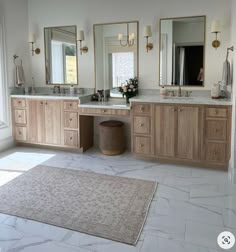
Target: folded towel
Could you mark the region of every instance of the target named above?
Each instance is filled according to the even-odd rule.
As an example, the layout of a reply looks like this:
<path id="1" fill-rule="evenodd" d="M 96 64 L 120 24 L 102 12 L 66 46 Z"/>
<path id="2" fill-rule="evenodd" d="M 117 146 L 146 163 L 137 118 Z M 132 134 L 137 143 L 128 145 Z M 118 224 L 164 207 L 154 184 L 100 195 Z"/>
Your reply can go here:
<path id="1" fill-rule="evenodd" d="M 14 77 L 16 77 L 15 81 L 16 87 L 18 87 L 24 84 L 25 82 L 25 78 L 23 69 L 22 65 L 17 65 L 16 68 L 16 74 L 15 72 L 16 76 Z"/>
<path id="2" fill-rule="evenodd" d="M 228 60 L 226 60 L 223 64 L 223 70 L 222 79 L 222 83 L 223 87 L 225 85 L 230 85 L 231 83 L 230 68 L 230 64 Z"/>

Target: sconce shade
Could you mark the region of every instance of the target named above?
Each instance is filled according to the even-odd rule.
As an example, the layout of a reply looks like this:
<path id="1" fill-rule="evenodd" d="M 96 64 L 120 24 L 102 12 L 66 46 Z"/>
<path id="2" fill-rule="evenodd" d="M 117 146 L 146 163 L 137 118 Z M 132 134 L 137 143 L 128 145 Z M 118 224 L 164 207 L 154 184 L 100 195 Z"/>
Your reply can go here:
<path id="1" fill-rule="evenodd" d="M 80 31 L 78 31 L 77 38 L 77 40 L 82 41 L 86 40 L 85 39 L 84 35 L 84 31 L 82 30 Z"/>
<path id="2" fill-rule="evenodd" d="M 120 32 L 118 35 L 118 40 L 122 40 L 123 36 Z"/>
<path id="3" fill-rule="evenodd" d="M 34 33 L 30 33 L 29 36 L 29 41 L 27 42 L 31 43 L 35 43 L 36 42 L 36 38 Z"/>
<path id="4" fill-rule="evenodd" d="M 219 20 L 213 20 L 212 22 L 211 29 L 211 33 L 216 33 L 217 31 L 217 33 L 221 32 L 221 25 Z"/>
<path id="5" fill-rule="evenodd" d="M 143 35 L 144 37 L 148 37 L 152 36 L 151 26 L 150 25 L 146 25 L 145 27 L 144 25 Z"/>

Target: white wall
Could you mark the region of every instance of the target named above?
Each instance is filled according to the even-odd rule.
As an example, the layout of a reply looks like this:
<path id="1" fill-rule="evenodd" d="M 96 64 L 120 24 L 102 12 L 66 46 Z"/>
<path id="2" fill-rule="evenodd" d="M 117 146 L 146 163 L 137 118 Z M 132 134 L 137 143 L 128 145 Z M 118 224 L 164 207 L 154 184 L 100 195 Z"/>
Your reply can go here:
<path id="1" fill-rule="evenodd" d="M 0 15 L 4 18 L 6 38 L 5 37 L 6 45 L 7 67 L 7 74 L 8 86 L 14 86 L 14 72 L 13 55 L 16 54 L 22 59 L 27 81 L 29 78 L 29 49 L 27 40 L 28 34 L 28 0 L 0 0 Z M 0 129 L 0 151 L 13 145 L 12 133 L 11 126 L 11 122 L 9 122 L 9 127 L 3 128 L 5 129 Z M 6 113 L 10 113 L 7 110 Z"/>
<path id="2" fill-rule="evenodd" d="M 86 43 L 89 49 L 89 53 L 79 56 L 79 81 L 80 87 L 94 87 L 94 64 L 93 41 L 93 23 L 100 23 L 138 20 L 140 25 L 139 76 L 140 84 L 140 88 L 158 88 L 159 65 L 158 49 L 159 39 L 158 35 L 159 31 L 159 18 L 206 15 L 206 62 L 205 75 L 206 84 L 205 89 L 210 89 L 212 84 L 220 80 L 222 72 L 222 64 L 225 57 L 226 47 L 229 47 L 230 33 L 229 25 L 230 21 L 230 1 L 216 0 L 199 0 L 198 1 L 182 0 L 175 1 L 171 0 L 106 0 L 101 0 L 97 1 L 91 0 L 29 0 L 29 29 L 37 32 L 38 43 L 36 44 L 43 50 L 41 54 L 32 58 L 32 63 L 33 73 L 37 85 L 41 86 L 45 86 L 44 53 L 43 28 L 50 26 L 71 25 L 75 24 L 80 29 L 85 29 Z M 222 46 L 216 50 L 212 48 L 211 43 L 214 37 L 210 32 L 210 28 L 212 19 L 218 19 L 222 21 L 223 25 L 223 30 L 219 37 Z M 153 31 L 153 36 L 151 40 L 154 44 L 154 49 L 147 54 L 145 50 L 145 40 L 142 35 L 143 26 L 151 23 Z"/>

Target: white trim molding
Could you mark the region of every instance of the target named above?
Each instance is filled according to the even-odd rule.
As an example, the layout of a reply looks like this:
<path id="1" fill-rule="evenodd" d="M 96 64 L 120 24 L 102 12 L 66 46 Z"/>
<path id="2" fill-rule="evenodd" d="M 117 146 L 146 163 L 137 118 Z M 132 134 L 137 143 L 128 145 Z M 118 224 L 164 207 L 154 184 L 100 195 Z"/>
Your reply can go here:
<path id="1" fill-rule="evenodd" d="M 4 127 L 9 127 L 10 125 L 9 106 L 9 100 L 8 87 L 7 68 L 6 46 L 6 37 L 5 26 L 4 17 L 0 17 L 0 79 L 0 95 L 1 107 L 2 111 L 0 113 L 0 121 L 1 123 L 0 128 Z"/>

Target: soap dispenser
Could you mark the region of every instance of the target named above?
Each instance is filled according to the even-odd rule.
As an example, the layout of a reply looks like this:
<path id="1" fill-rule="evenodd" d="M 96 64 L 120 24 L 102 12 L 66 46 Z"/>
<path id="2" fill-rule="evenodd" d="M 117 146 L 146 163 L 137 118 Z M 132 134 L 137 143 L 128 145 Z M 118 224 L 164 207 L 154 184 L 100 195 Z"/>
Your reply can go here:
<path id="1" fill-rule="evenodd" d="M 221 91 L 220 88 L 220 83 L 215 83 L 212 85 L 211 94 L 212 99 L 216 99 L 220 98 Z"/>
<path id="2" fill-rule="evenodd" d="M 160 87 L 160 95 L 163 99 L 164 98 L 167 96 L 167 91 L 164 85 Z"/>

